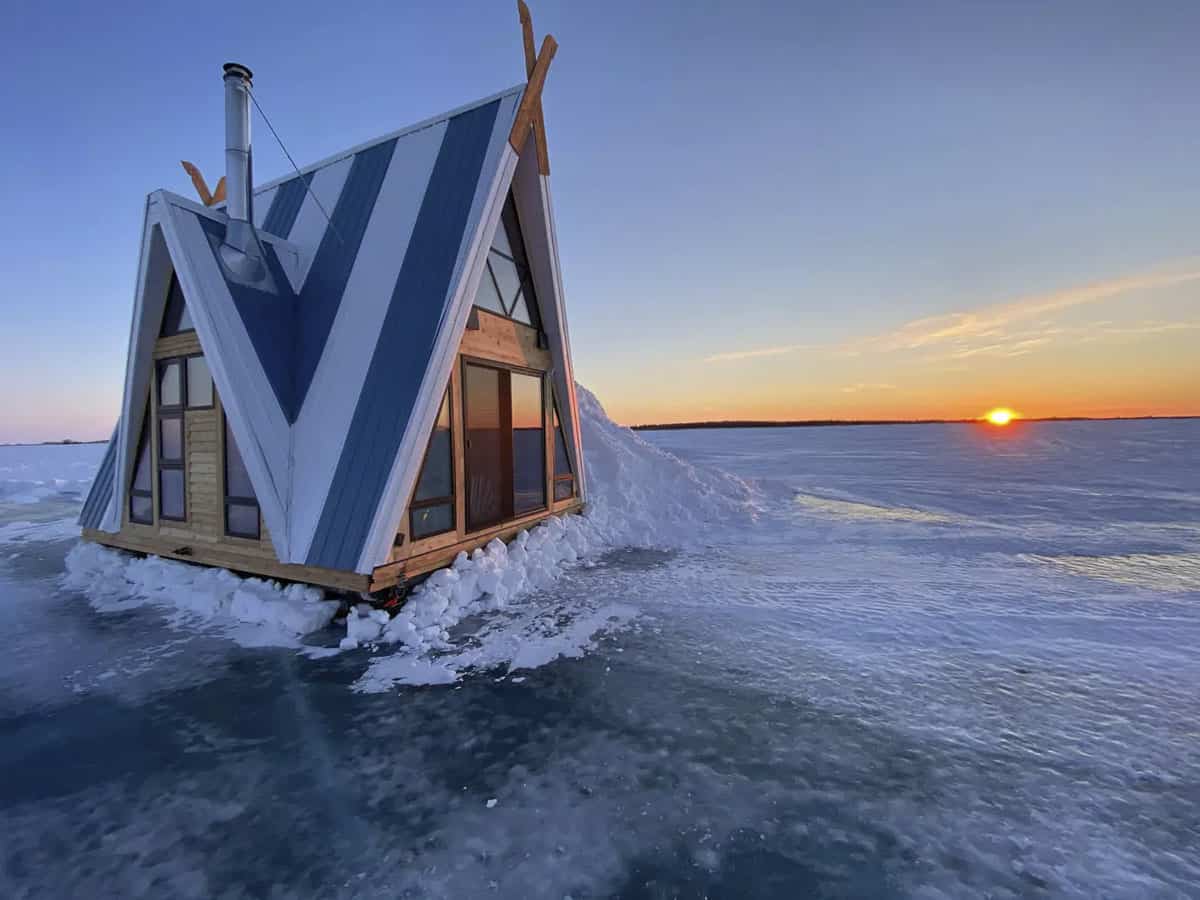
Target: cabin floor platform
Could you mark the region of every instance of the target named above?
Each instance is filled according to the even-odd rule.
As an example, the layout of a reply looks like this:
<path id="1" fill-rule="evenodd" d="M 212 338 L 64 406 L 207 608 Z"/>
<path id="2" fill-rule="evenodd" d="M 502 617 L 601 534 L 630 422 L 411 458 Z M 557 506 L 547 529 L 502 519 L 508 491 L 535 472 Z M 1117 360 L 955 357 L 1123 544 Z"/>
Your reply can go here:
<path id="1" fill-rule="evenodd" d="M 518 534 L 553 516 L 576 514 L 582 511 L 584 504 L 578 500 L 565 504 L 556 504 L 554 511 L 545 510 L 471 533 L 465 538 L 376 568 L 370 575 L 280 562 L 253 555 L 238 553 L 234 548 L 198 541 L 189 543 L 174 539 L 168 541 L 122 532 L 116 534 L 85 528 L 82 533 L 83 540 L 141 555 L 150 555 L 194 564 L 227 569 L 237 574 L 312 585 L 336 592 L 360 594 L 375 594 L 406 586 L 451 563 L 460 552 L 471 552 L 495 539 L 508 542 Z"/>

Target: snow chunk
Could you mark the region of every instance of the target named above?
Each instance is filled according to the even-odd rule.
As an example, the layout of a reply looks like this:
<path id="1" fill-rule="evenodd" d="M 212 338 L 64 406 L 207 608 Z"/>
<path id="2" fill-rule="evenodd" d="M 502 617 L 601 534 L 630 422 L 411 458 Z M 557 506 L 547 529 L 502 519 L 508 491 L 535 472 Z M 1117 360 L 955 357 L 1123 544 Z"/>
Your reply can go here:
<path id="1" fill-rule="evenodd" d="M 79 543 L 67 554 L 63 587 L 82 592 L 97 609 L 106 613 L 150 604 L 166 609 L 173 624 L 187 624 L 198 620 L 224 626 L 233 638 L 245 646 L 283 645 L 296 646 L 300 637 L 324 627 L 331 621 L 339 606 L 337 601 L 325 600 L 322 589 L 298 584 L 284 586 L 257 578 L 241 578 L 226 570 L 195 566 L 156 557 L 137 558 L 91 543 Z"/>

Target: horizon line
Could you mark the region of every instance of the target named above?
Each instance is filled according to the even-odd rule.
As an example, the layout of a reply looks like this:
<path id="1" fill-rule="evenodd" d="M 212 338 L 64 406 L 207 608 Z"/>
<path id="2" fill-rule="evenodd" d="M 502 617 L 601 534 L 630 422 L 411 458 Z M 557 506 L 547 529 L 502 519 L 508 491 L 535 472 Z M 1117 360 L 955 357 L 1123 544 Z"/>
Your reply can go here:
<path id="1" fill-rule="evenodd" d="M 985 417 L 966 418 L 871 419 L 812 419 L 790 420 L 728 420 L 692 421 L 673 423 L 645 423 L 628 426 L 632 431 L 649 430 L 679 430 L 712 428 L 829 427 L 844 427 L 878 425 L 978 424 L 988 424 Z M 1029 417 L 1014 418 L 1006 427 L 1027 423 L 1086 421 L 1120 421 L 1185 420 L 1200 419 L 1200 413 L 1195 414 L 1108 416 L 1084 416 L 1080 415 Z"/>

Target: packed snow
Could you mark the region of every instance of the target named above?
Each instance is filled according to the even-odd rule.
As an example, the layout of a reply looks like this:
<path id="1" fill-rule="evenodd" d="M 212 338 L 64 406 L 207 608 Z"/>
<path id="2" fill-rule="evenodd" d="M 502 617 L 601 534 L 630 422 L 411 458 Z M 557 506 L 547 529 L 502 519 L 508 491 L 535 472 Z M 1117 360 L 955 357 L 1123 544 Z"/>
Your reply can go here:
<path id="1" fill-rule="evenodd" d="M 245 646 L 297 644 L 300 638 L 329 624 L 340 606 L 337 600 L 326 600 L 323 590 L 295 583 L 286 587 L 263 579 L 243 578 L 225 570 L 191 565 L 155 557 L 137 558 L 94 544 L 80 542 L 67 555 L 63 586 L 84 593 L 96 608 L 105 612 L 117 612 L 148 603 L 167 610 L 174 624 L 188 627 L 198 622 L 223 624 Z"/>

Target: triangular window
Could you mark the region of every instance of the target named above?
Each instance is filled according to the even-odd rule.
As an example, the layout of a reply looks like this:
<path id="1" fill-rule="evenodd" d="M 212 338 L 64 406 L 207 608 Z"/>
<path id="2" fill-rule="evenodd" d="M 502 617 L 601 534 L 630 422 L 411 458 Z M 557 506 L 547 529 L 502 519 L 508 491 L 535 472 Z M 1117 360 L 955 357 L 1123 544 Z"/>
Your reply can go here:
<path id="1" fill-rule="evenodd" d="M 139 439 L 134 475 L 129 494 L 129 517 L 132 522 L 144 524 L 153 524 L 153 476 L 149 432 L 150 414 L 147 406 Z"/>
<path id="2" fill-rule="evenodd" d="M 165 312 L 160 333 L 160 337 L 170 336 L 194 330 L 194 326 L 190 317 L 180 284 L 176 276 L 172 274 Z"/>
<path id="3" fill-rule="evenodd" d="M 450 397 L 447 391 L 431 434 L 424 461 L 410 505 L 410 534 L 412 541 L 453 530 L 455 526 L 454 484 Z"/>
<path id="4" fill-rule="evenodd" d="M 475 300 L 476 306 L 541 330 L 541 326 L 537 302 L 514 201 L 510 193 L 505 203 Z"/>
<path id="5" fill-rule="evenodd" d="M 561 500 L 569 499 L 575 495 L 575 482 L 564 431 L 559 417 L 557 400 L 555 396 L 553 418 L 555 446 L 554 481 L 554 500 Z"/>

